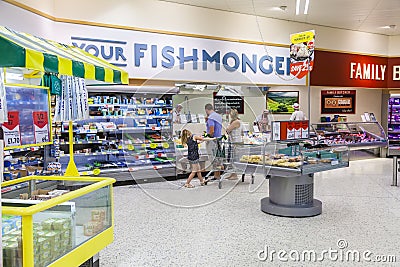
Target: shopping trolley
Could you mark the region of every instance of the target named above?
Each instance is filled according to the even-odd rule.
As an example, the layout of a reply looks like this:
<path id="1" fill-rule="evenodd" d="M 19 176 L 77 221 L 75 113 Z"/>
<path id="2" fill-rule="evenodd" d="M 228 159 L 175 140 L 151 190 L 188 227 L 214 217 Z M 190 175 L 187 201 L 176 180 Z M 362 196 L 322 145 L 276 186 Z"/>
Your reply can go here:
<path id="1" fill-rule="evenodd" d="M 205 185 L 210 181 L 209 177 L 215 172 L 219 171 L 221 174 L 220 179 L 216 180 L 218 183 L 218 188 L 222 190 L 222 183 L 225 179 L 233 174 L 241 174 L 241 179 L 243 183 L 247 172 L 243 172 L 241 169 L 237 169 L 235 164 L 233 164 L 238 154 L 236 151 L 236 147 L 237 143 L 234 143 L 227 141 L 223 138 L 219 138 L 208 141 L 207 145 L 212 147 L 209 149 L 207 149 L 209 154 L 209 159 L 211 163 L 211 170 L 206 174 L 205 179 Z M 254 184 L 254 173 L 251 173 L 251 183 Z"/>

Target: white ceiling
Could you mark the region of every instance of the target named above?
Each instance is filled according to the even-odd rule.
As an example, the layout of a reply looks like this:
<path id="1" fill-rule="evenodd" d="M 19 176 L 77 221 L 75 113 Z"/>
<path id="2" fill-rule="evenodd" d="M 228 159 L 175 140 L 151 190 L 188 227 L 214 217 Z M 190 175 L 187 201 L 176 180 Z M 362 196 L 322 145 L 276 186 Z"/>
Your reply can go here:
<path id="1" fill-rule="evenodd" d="M 159 0 L 161 1 L 178 3 L 201 7 L 246 14 L 255 15 L 253 4 L 257 15 L 265 17 L 301 22 L 338 28 L 354 30 L 387 35 L 400 35 L 400 0 L 310 0 L 308 16 L 303 14 L 304 6 L 306 0 L 301 0 L 300 15 L 296 16 L 296 0 Z M 396 25 L 396 29 L 385 29 L 381 27 L 389 25 Z M 276 8 L 280 6 L 288 6 L 285 11 Z"/>

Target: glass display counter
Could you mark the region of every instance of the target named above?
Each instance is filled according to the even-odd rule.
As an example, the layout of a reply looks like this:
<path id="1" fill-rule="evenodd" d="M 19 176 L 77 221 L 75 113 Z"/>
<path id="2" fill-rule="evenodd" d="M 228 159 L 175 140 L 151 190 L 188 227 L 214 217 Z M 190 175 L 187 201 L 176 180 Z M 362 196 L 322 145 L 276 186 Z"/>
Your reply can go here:
<path id="1" fill-rule="evenodd" d="M 79 266 L 113 241 L 113 215 L 112 184 L 116 181 L 110 178 L 72 177 L 47 177 L 32 176 L 2 183 L 2 189 L 12 188 L 2 195 L 2 217 L 3 267 L 26 266 Z M 23 193 L 19 192 L 18 199 L 13 192 L 19 183 L 29 183 Z M 45 181 L 48 183 L 36 183 L 39 181 Z M 39 188 L 46 184 L 46 189 Z"/>
<path id="2" fill-rule="evenodd" d="M 331 122 L 327 123 L 316 123 L 312 124 L 310 135 L 317 143 L 330 145 L 331 146 L 339 146 L 344 145 L 348 146 L 350 150 L 369 149 L 373 148 L 386 147 L 388 146 L 388 139 L 381 125 L 377 122 Z"/>
<path id="3" fill-rule="evenodd" d="M 234 148 L 233 163 L 237 173 L 242 174 L 242 180 L 245 174 L 253 174 L 258 173 L 264 175 L 269 181 L 269 197 L 265 198 L 261 200 L 261 210 L 267 213 L 280 216 L 295 217 L 305 217 L 319 215 L 322 211 L 322 203 L 313 197 L 314 187 L 314 173 L 341 168 L 349 167 L 349 150 L 347 146 L 324 147 L 320 145 L 313 146 L 311 142 L 278 142 L 273 142 L 262 144 L 236 144 Z"/>

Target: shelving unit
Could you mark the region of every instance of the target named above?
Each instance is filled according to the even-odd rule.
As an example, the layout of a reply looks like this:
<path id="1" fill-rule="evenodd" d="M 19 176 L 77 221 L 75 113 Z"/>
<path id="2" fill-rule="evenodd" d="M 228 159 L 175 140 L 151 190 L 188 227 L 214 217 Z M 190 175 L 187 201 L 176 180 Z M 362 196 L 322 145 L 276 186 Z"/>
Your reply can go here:
<path id="1" fill-rule="evenodd" d="M 74 123 L 74 157 L 79 172 L 83 175 L 106 174 L 115 178 L 119 181 L 148 179 L 156 177 L 175 176 L 175 153 L 172 130 L 172 95 L 166 95 L 159 96 L 155 94 L 103 93 L 90 92 L 89 98 L 90 119 Z M 62 170 L 66 171 L 69 155 L 68 125 L 60 124 L 55 126 L 61 152 L 59 161 L 62 165 Z M 124 102 L 130 104 L 120 104 Z"/>
<path id="2" fill-rule="evenodd" d="M 49 106 L 49 93 L 48 88 L 38 86 L 28 85 L 6 84 L 6 94 L 7 106 L 8 112 L 15 118 L 1 126 L 1 134 L 2 138 L 5 142 L 4 153 L 4 172 L 2 177 L 2 181 L 7 181 L 31 175 L 47 175 L 48 173 L 45 168 L 46 157 L 45 146 L 51 144 L 50 129 L 47 122 L 50 121 Z M 42 121 L 36 116 L 40 114 L 44 117 L 40 118 L 47 123 L 40 127 L 33 125 Z"/>
<path id="3" fill-rule="evenodd" d="M 394 154 L 399 154 L 400 144 L 400 98 L 389 98 L 388 109 L 388 126 L 387 130 L 389 143 L 389 154 L 393 155 Z"/>

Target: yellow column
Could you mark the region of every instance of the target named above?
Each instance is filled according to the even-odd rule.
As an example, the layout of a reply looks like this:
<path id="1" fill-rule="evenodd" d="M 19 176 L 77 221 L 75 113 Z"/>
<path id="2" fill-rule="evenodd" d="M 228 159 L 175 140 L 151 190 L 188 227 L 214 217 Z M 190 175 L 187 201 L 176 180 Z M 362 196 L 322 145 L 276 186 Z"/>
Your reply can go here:
<path id="1" fill-rule="evenodd" d="M 33 222 L 32 215 L 27 215 L 23 216 L 22 217 L 22 248 L 23 252 L 22 250 L 23 267 L 33 267 L 34 265 L 34 257 L 33 236 Z"/>
<path id="2" fill-rule="evenodd" d="M 74 142 L 73 137 L 73 122 L 71 121 L 69 121 L 69 149 L 70 159 L 65 173 L 64 176 L 72 177 L 73 176 L 79 176 L 79 174 L 78 170 L 74 161 L 74 153 L 73 146 Z"/>

